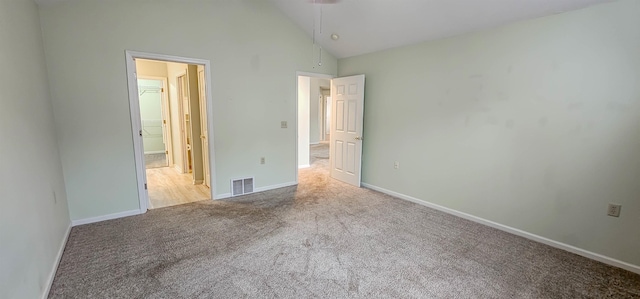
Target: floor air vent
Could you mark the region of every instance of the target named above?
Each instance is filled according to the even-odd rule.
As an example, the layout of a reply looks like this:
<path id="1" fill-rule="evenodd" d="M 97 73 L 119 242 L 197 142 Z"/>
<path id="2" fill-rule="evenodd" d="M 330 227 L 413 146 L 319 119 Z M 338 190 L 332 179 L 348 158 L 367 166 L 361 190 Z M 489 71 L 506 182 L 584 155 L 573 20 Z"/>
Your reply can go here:
<path id="1" fill-rule="evenodd" d="M 232 197 L 233 196 L 237 196 L 252 193 L 254 192 L 254 179 L 252 178 L 246 178 L 242 179 L 237 179 L 231 180 Z"/>

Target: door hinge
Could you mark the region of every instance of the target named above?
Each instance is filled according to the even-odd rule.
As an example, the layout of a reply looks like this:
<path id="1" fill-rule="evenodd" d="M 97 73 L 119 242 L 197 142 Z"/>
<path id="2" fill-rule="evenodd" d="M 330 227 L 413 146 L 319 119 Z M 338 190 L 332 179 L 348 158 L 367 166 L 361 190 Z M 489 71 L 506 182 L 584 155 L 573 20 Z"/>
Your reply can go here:
<path id="1" fill-rule="evenodd" d="M 142 130 L 139 130 L 139 136 L 142 136 Z"/>
<path id="2" fill-rule="evenodd" d="M 168 150 L 166 150 L 165 153 L 166 154 L 168 155 Z"/>
<path id="3" fill-rule="evenodd" d="M 161 92 L 164 92 L 164 88 L 161 88 Z"/>
<path id="4" fill-rule="evenodd" d="M 144 186 L 145 190 L 147 190 L 147 183 L 145 183 Z"/>

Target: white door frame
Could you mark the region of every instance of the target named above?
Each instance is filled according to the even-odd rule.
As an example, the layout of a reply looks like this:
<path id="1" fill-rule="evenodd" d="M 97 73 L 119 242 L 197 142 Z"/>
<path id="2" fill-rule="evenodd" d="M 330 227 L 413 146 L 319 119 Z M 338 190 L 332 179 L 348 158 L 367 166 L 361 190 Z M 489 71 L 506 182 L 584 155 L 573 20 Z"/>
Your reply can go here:
<path id="1" fill-rule="evenodd" d="M 168 81 L 166 77 L 148 76 L 144 75 L 140 75 L 136 77 L 138 79 L 157 80 L 162 81 L 163 86 L 162 99 L 162 104 L 163 117 L 166 117 L 166 121 L 165 128 L 167 130 L 166 134 L 168 142 L 165 146 L 165 150 L 169 153 L 167 153 L 167 161 L 168 167 L 173 167 L 173 153 L 171 129 L 169 101 L 168 94 L 169 93 L 168 86 Z"/>
<path id="2" fill-rule="evenodd" d="M 319 116 L 319 123 L 320 121 L 319 127 L 321 132 L 320 133 L 320 140 L 321 142 L 326 141 L 326 109 L 327 105 L 326 104 L 326 100 L 327 96 L 323 95 L 322 92 L 323 89 L 321 89 L 320 99 Z"/>
<path id="3" fill-rule="evenodd" d="M 295 153 L 296 157 L 295 164 L 295 183 L 298 184 L 299 180 L 298 175 L 299 177 L 299 169 L 298 165 L 299 161 L 298 135 L 298 121 L 299 117 L 298 106 L 298 76 L 305 76 L 314 78 L 331 79 L 335 78 L 335 76 L 331 75 L 316 73 L 297 71 L 296 70 L 295 81 L 296 90 L 295 95 L 295 107 L 296 115 L 294 124 L 295 132 Z"/>
<path id="4" fill-rule="evenodd" d="M 211 180 L 210 185 L 210 196 L 213 201 L 214 197 L 214 189 L 216 188 L 215 169 L 215 156 L 214 145 L 213 110 L 211 62 L 208 60 L 143 52 L 125 50 L 126 68 L 127 74 L 129 98 L 132 129 L 132 137 L 134 148 L 134 153 L 140 211 L 143 213 L 147 211 L 149 203 L 148 193 L 145 187 L 146 183 L 146 170 L 144 167 L 142 139 L 139 134 L 141 127 L 140 111 L 137 84 L 137 75 L 135 59 L 148 59 L 169 62 L 173 62 L 198 65 L 204 65 L 205 71 L 206 87 L 209 92 L 207 94 L 207 113 L 209 146 L 209 165 Z"/>

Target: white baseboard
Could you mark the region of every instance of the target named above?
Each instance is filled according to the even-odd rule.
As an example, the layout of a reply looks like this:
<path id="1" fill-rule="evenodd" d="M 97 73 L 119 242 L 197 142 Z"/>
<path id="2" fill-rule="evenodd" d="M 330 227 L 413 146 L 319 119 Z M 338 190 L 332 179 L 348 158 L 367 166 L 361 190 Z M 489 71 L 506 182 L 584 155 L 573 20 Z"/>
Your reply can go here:
<path id="1" fill-rule="evenodd" d="M 267 186 L 262 187 L 258 187 L 254 189 L 254 193 L 257 192 L 262 192 L 280 188 L 282 188 L 296 185 L 299 183 L 295 182 L 287 182 L 289 183 L 285 183 Z M 226 199 L 224 198 L 229 198 L 231 197 L 231 193 L 222 193 L 224 194 L 219 194 L 215 196 L 215 200 Z"/>
<path id="2" fill-rule="evenodd" d="M 204 182 L 204 180 L 194 180 L 193 183 L 194 185 L 203 184 Z"/>
<path id="3" fill-rule="evenodd" d="M 261 192 L 276 189 L 292 186 L 297 185 L 297 182 L 287 182 L 289 183 L 285 183 L 267 186 L 262 187 L 258 187 L 253 190 L 256 192 Z"/>
<path id="4" fill-rule="evenodd" d="M 98 222 L 109 220 L 126 217 L 136 215 L 142 214 L 145 212 L 144 211 L 138 209 L 116 213 L 100 216 L 82 219 L 76 220 L 72 220 L 72 226 L 76 226 L 81 225 Z"/>
<path id="5" fill-rule="evenodd" d="M 308 164 L 304 165 L 299 165 L 298 168 L 301 169 L 305 168 L 309 168 L 311 166 Z"/>
<path id="6" fill-rule="evenodd" d="M 594 260 L 613 266 L 627 270 L 636 273 L 640 274 L 640 266 L 621 261 L 616 259 L 582 249 L 577 247 L 553 240 L 524 231 L 469 214 L 432 203 L 393 191 L 369 184 L 362 183 L 363 187 L 393 196 L 405 200 L 431 208 L 462 218 L 491 227 L 516 235 L 541 243 L 579 255 Z"/>
<path id="7" fill-rule="evenodd" d="M 219 194 L 214 197 L 214 200 L 225 199 L 225 198 L 229 198 L 231 197 L 231 193 L 222 193 L 224 194 Z"/>
<path id="8" fill-rule="evenodd" d="M 69 223 L 64 236 L 56 257 L 53 267 L 51 270 L 48 278 L 46 287 L 43 294 L 42 294 L 41 298 L 44 299 L 48 298 L 49 293 L 51 289 L 55 276 L 63 254 L 64 250 L 65 249 L 72 225 L 73 224 Z"/>
<path id="9" fill-rule="evenodd" d="M 182 174 L 183 172 L 183 171 L 181 166 L 177 164 L 174 164 L 173 167 L 175 169 L 179 172 L 178 173 Z"/>
<path id="10" fill-rule="evenodd" d="M 144 152 L 145 156 L 147 154 L 165 154 L 165 151 L 151 151 L 147 152 Z"/>
<path id="11" fill-rule="evenodd" d="M 316 145 L 320 144 L 320 142 L 310 142 L 310 145 Z"/>

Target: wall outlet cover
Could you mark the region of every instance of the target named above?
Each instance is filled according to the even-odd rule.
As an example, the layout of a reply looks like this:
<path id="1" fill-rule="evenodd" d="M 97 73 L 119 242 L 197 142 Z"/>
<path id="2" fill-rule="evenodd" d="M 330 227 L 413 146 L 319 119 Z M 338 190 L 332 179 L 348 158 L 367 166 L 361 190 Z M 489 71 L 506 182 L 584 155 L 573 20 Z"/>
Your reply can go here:
<path id="1" fill-rule="evenodd" d="M 610 203 L 608 206 L 607 215 L 610 216 L 614 217 L 618 217 L 620 216 L 621 206 L 622 205 Z"/>

